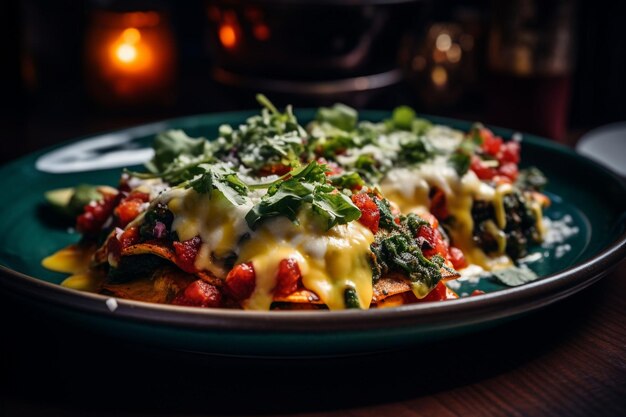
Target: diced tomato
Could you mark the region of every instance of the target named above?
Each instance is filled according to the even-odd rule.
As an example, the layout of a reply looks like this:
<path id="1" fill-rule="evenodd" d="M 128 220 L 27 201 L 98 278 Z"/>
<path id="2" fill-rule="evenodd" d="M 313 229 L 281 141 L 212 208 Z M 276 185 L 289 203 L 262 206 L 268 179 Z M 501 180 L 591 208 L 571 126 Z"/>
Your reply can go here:
<path id="1" fill-rule="evenodd" d="M 281 176 L 290 172 L 291 171 L 291 167 L 287 165 L 279 163 L 273 164 L 268 164 L 259 169 L 258 175 L 262 177 L 272 175 L 276 175 Z"/>
<path id="2" fill-rule="evenodd" d="M 111 256 L 117 261 L 120 258 L 122 249 L 122 244 L 115 235 L 110 237 L 107 241 L 107 253 Z"/>
<path id="3" fill-rule="evenodd" d="M 171 302 L 176 305 L 186 306 L 207 307 L 220 307 L 222 296 L 220 291 L 217 287 L 202 280 L 196 280 L 187 286 L 188 287 Z"/>
<path id="4" fill-rule="evenodd" d="M 461 269 L 467 267 L 468 263 L 464 256 L 463 252 L 458 248 L 451 245 L 448 250 L 448 258 L 452 264 L 455 269 Z"/>
<path id="5" fill-rule="evenodd" d="M 438 301 L 447 300 L 447 288 L 441 280 L 430 293 L 426 297 L 416 300 L 419 302 Z"/>
<path id="6" fill-rule="evenodd" d="M 145 193 L 134 191 L 124 198 L 119 205 L 115 208 L 114 212 L 117 216 L 119 220 L 119 226 L 123 228 L 138 216 L 144 209 L 144 203 L 149 202 L 149 195 Z"/>
<path id="7" fill-rule="evenodd" d="M 472 296 L 476 296 L 485 294 L 485 292 L 481 290 L 475 289 L 477 290 L 475 290 L 469 295 Z"/>
<path id="8" fill-rule="evenodd" d="M 138 227 L 132 227 L 128 228 L 123 232 L 119 238 L 121 244 L 121 248 L 124 249 L 139 242 L 139 231 Z"/>
<path id="9" fill-rule="evenodd" d="M 430 210 L 433 215 L 438 219 L 443 220 L 447 218 L 449 214 L 447 209 L 446 202 L 446 196 L 444 192 L 440 189 L 436 188 L 433 196 L 431 199 Z"/>
<path id="10" fill-rule="evenodd" d="M 92 202 L 86 205 L 82 214 L 77 217 L 76 228 L 81 233 L 89 235 L 97 235 L 101 230 L 108 218 L 112 215 L 114 208 L 118 203 L 122 195 L 118 193 L 116 194 L 104 194 L 101 201 L 96 202 Z"/>
<path id="11" fill-rule="evenodd" d="M 281 260 L 277 274 L 277 283 L 273 293 L 278 296 L 286 296 L 296 291 L 301 278 L 301 273 L 297 261 L 291 258 Z"/>
<path id="12" fill-rule="evenodd" d="M 195 265 L 195 259 L 202 243 L 200 236 L 195 236 L 194 238 L 181 242 L 174 241 L 173 246 L 176 254 L 177 264 L 182 270 L 189 273 L 193 273 L 197 272 Z"/>
<path id="13" fill-rule="evenodd" d="M 514 181 L 517 179 L 519 172 L 517 165 L 514 163 L 503 163 L 498 169 L 498 174 L 508 178 L 512 181 Z"/>
<path id="14" fill-rule="evenodd" d="M 229 273 L 226 278 L 225 285 L 225 291 L 233 298 L 238 301 L 241 301 L 249 298 L 254 290 L 256 285 L 256 278 L 254 269 L 252 263 L 242 263 L 235 266 Z"/>
<path id="15" fill-rule="evenodd" d="M 380 218 L 380 212 L 374 200 L 366 193 L 360 193 L 356 194 L 353 194 L 352 199 L 353 202 L 361 212 L 361 216 L 358 221 L 373 232 L 371 233 L 376 233 L 378 230 Z"/>
<path id="16" fill-rule="evenodd" d="M 133 191 L 125 198 L 129 200 L 131 199 L 135 200 L 139 200 L 143 202 L 148 202 L 150 199 L 150 195 L 147 193 L 142 192 L 138 191 Z"/>
<path id="17" fill-rule="evenodd" d="M 496 169 L 486 166 L 477 156 L 473 156 L 471 162 L 470 169 L 476 174 L 479 179 L 484 180 L 489 180 L 493 178 L 497 173 Z"/>
<path id="18" fill-rule="evenodd" d="M 487 153 L 491 155 L 496 156 L 499 152 L 504 141 L 499 137 L 495 137 L 492 133 L 488 131 L 490 133 L 487 135 L 481 135 L 483 142 L 481 146 L 483 150 Z M 481 130 L 487 130 L 483 129 Z"/>
<path id="19" fill-rule="evenodd" d="M 118 216 L 120 227 L 124 227 L 137 217 L 141 213 L 142 209 L 143 202 L 139 200 L 132 199 L 123 201 L 119 206 L 115 208 L 115 214 Z"/>
<path id="20" fill-rule="evenodd" d="M 503 144 L 501 148 L 501 152 L 499 158 L 500 162 L 503 163 L 509 162 L 511 163 L 518 164 L 520 160 L 520 146 L 519 142 L 511 140 Z"/>
<path id="21" fill-rule="evenodd" d="M 425 257 L 429 258 L 437 254 L 441 255 L 445 260 L 448 256 L 448 251 L 447 246 L 441 234 L 438 229 L 423 225 L 418 231 L 417 238 L 422 240 L 422 251 Z"/>

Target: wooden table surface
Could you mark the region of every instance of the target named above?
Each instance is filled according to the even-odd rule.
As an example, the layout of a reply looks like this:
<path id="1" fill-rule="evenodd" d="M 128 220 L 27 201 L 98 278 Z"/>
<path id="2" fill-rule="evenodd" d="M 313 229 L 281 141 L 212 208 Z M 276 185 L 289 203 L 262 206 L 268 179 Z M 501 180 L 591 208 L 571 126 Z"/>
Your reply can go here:
<path id="1" fill-rule="evenodd" d="M 52 415 L 56 416 L 229 415 L 366 416 L 471 416 L 475 415 L 532 416 L 626 416 L 626 262 L 598 283 L 576 295 L 531 315 L 491 330 L 398 352 L 349 358 L 294 360 L 235 359 L 158 351 L 109 339 L 64 325 L 8 302 L 0 302 L 0 322 L 2 333 L 0 347 L 0 416 Z"/>

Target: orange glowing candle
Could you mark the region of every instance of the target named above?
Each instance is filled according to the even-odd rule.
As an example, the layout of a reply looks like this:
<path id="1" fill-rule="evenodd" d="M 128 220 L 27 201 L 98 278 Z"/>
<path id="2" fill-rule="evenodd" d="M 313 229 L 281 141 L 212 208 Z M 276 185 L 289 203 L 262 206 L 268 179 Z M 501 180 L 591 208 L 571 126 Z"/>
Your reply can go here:
<path id="1" fill-rule="evenodd" d="M 155 104 L 165 104 L 172 100 L 173 83 L 176 67 L 173 37 L 165 15 L 157 12 L 110 12 L 100 11 L 95 13 L 92 24 L 86 39 L 86 78 L 88 82 L 88 89 L 95 100 L 105 105 L 127 107 L 136 105 Z"/>

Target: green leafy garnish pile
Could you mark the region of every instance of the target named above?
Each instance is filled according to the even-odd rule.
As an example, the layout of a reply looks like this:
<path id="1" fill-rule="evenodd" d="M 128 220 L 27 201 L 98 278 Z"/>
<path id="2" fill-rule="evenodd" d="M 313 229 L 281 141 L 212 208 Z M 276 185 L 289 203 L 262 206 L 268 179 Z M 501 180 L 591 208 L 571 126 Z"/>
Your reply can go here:
<path id="1" fill-rule="evenodd" d="M 357 219 L 361 216 L 361 212 L 345 194 L 339 192 L 332 184 L 327 183 L 326 166 L 313 161 L 307 165 L 291 172 L 288 178 L 278 180 L 270 185 L 267 192 L 246 216 L 246 221 L 251 229 L 255 229 L 259 223 L 267 219 L 283 215 L 296 223 L 299 209 L 305 204 L 310 204 L 313 212 L 321 220 L 327 230 L 338 224 L 344 224 Z"/>

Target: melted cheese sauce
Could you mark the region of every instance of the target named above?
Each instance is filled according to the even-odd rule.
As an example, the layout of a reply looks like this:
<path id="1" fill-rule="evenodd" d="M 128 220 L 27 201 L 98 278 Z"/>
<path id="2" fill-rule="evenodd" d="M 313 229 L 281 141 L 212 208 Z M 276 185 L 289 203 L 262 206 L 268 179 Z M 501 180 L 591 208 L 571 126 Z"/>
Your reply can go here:
<path id="1" fill-rule="evenodd" d="M 95 247 L 86 247 L 78 245 L 70 245 L 43 259 L 42 266 L 50 270 L 63 273 L 72 274 L 60 284 L 64 287 L 82 291 L 96 291 L 102 279 L 102 277 L 90 269 L 91 258 L 95 250 Z"/>
<path id="2" fill-rule="evenodd" d="M 250 298 L 243 303 L 244 309 L 259 310 L 268 310 L 272 302 L 279 264 L 284 259 L 293 258 L 297 260 L 302 276 L 303 286 L 314 293 L 331 309 L 345 309 L 344 292 L 347 287 L 355 288 L 361 307 L 368 308 L 372 299 L 372 272 L 369 262 L 371 254 L 370 246 L 374 240 L 373 234 L 358 222 L 351 222 L 345 225 L 338 225 L 327 231 L 320 227 L 306 209 L 302 211 L 296 224 L 285 218 L 279 217 L 265 222 L 255 231 L 249 230 L 244 216 L 252 208 L 252 203 L 236 207 L 232 205 L 216 190 L 210 195 L 201 195 L 192 190 L 173 190 L 165 197 L 169 208 L 175 216 L 172 228 L 178 235 L 181 242 L 199 235 L 203 242 L 194 265 L 200 270 L 205 270 L 224 280 L 228 272 L 215 260 L 228 256 L 237 255 L 236 263 L 252 262 L 256 276 L 256 287 Z"/>
<path id="3" fill-rule="evenodd" d="M 272 291 L 276 285 L 276 277 L 280 260 L 293 258 L 297 260 L 301 273 L 304 287 L 316 293 L 331 310 L 346 308 L 344 296 L 347 287 L 355 288 L 361 308 L 368 308 L 372 299 L 372 272 L 369 262 L 371 254 L 370 246 L 374 240 L 374 236 L 367 228 L 356 222 L 336 226 L 328 231 L 324 231 L 316 225 L 314 220 L 300 215 L 298 226 L 285 218 L 277 218 L 263 224 L 250 239 L 243 244 L 237 263 L 252 262 L 256 275 L 256 288 L 252 295 L 244 304 L 245 309 L 268 309 L 272 301 Z"/>
<path id="4" fill-rule="evenodd" d="M 196 236 L 200 236 L 203 243 L 197 256 L 195 265 L 200 270 L 206 270 L 220 278 L 225 278 L 228 271 L 223 269 L 216 260 L 238 254 L 238 243 L 249 231 L 245 218 L 246 213 L 252 208 L 252 203 L 234 206 L 218 191 L 214 190 L 211 194 L 199 194 L 192 190 L 174 190 L 167 205 L 174 215 L 172 230 L 176 232 L 181 241 L 189 240 Z"/>
<path id="5" fill-rule="evenodd" d="M 455 245 L 461 249 L 469 262 L 489 270 L 510 265 L 511 261 L 507 256 L 490 257 L 474 244 L 472 236 L 474 224 L 471 214 L 471 210 L 474 200 L 483 200 L 501 204 L 502 197 L 497 198 L 497 190 L 481 181 L 472 171 L 468 171 L 461 179 L 454 169 L 448 165 L 446 157 L 440 156 L 430 161 L 413 168 L 397 168 L 389 171 L 381 183 L 382 191 L 386 197 L 397 204 L 401 211 L 405 213 L 428 210 L 430 206 L 429 190 L 434 186 L 445 192 L 448 211 L 454 218 L 454 224 L 451 228 L 451 237 Z"/>

